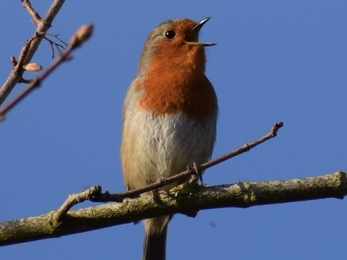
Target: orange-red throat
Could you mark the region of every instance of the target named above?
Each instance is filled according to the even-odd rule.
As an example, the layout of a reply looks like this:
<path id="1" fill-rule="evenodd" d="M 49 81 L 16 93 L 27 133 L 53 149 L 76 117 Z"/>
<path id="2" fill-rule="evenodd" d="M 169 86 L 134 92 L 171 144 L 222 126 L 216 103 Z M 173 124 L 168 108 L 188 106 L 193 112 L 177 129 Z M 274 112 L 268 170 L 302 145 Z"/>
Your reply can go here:
<path id="1" fill-rule="evenodd" d="M 212 85 L 205 74 L 205 52 L 204 47 L 214 45 L 214 43 L 198 42 L 198 34 L 200 29 L 210 18 L 206 18 L 198 23 L 188 19 L 179 19 L 166 21 L 152 31 L 147 40 L 140 62 L 140 68 L 143 68 L 138 73 L 138 80 L 136 83 L 136 89 L 144 92 L 138 101 L 141 108 L 150 110 L 154 115 L 167 114 L 172 114 L 180 112 L 193 119 L 201 120 L 208 117 L 216 111 L 217 107 L 217 99 Z"/>

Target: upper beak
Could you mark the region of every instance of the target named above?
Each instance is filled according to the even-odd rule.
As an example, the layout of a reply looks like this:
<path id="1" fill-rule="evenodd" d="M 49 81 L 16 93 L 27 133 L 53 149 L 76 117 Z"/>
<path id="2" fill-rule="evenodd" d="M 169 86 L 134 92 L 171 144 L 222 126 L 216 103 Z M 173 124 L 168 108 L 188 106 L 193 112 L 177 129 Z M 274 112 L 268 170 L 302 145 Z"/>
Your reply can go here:
<path id="1" fill-rule="evenodd" d="M 196 41 L 187 41 L 188 43 L 201 45 L 206 46 L 211 46 L 216 45 L 216 43 L 208 42 L 197 42 L 198 34 L 200 30 L 206 22 L 210 20 L 212 18 L 210 17 L 206 17 L 197 23 L 190 31 L 189 35 L 191 35 L 192 32 Z"/>

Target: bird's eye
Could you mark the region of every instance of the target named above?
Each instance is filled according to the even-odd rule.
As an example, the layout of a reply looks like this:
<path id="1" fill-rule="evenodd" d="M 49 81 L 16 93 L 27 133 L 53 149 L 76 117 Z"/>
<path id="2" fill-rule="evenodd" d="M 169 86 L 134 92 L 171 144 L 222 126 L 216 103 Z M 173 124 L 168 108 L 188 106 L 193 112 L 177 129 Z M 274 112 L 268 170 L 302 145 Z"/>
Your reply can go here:
<path id="1" fill-rule="evenodd" d="M 173 30 L 168 30 L 170 31 L 166 31 L 165 34 L 166 38 L 171 39 L 173 39 L 174 38 L 176 34 Z"/>

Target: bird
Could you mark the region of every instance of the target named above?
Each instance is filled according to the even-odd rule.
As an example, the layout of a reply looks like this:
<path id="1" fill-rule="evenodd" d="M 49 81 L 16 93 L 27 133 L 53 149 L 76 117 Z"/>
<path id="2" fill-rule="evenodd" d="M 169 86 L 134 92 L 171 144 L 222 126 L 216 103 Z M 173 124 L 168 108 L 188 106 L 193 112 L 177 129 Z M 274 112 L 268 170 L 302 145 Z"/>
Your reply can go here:
<path id="1" fill-rule="evenodd" d="M 145 43 L 138 66 L 137 73 L 128 90 L 124 99 L 123 112 L 122 141 L 120 154 L 121 158 L 123 177 L 128 190 L 139 188 L 143 187 L 161 179 L 169 177 L 186 170 L 188 166 L 194 164 L 199 165 L 209 160 L 212 154 L 216 138 L 216 130 L 218 110 L 218 103 L 216 94 L 213 86 L 205 74 L 206 59 L 205 54 L 205 47 L 216 45 L 215 43 L 198 41 L 199 31 L 210 18 L 208 17 L 198 22 L 184 18 L 166 20 L 153 29 L 150 33 Z M 168 223 L 173 216 L 161 216 L 144 220 L 144 226 L 145 232 L 142 260 L 166 260 L 166 239 Z M 165 193 L 178 183 L 162 187 Z"/>

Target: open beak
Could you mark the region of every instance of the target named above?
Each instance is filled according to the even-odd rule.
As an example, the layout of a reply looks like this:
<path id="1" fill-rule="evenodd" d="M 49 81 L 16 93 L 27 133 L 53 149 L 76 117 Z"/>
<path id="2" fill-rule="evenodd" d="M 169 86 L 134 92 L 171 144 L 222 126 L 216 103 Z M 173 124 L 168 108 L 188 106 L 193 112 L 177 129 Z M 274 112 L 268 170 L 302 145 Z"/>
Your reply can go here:
<path id="1" fill-rule="evenodd" d="M 192 44 L 207 46 L 211 46 L 216 45 L 216 43 L 208 42 L 198 42 L 198 35 L 200 30 L 207 21 L 211 19 L 211 17 L 206 17 L 197 23 L 190 31 L 186 36 L 187 43 Z"/>

